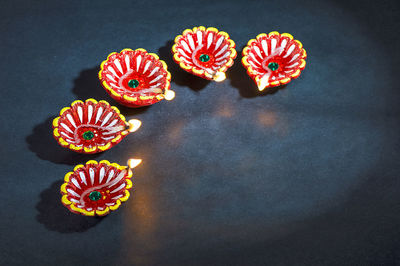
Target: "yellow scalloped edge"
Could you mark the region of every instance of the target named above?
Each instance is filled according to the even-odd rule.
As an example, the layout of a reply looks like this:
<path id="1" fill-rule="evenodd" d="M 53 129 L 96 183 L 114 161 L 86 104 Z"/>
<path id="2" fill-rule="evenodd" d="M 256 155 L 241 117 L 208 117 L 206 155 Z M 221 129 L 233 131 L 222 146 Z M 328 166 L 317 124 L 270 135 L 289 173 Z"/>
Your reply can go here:
<path id="1" fill-rule="evenodd" d="M 84 104 L 83 101 L 79 100 L 76 100 L 71 103 L 71 107 L 74 106 L 74 105 L 79 103 L 80 104 Z"/>
<path id="2" fill-rule="evenodd" d="M 123 99 L 125 99 L 125 100 L 133 102 L 137 100 L 138 97 L 132 97 L 125 95 L 123 95 Z"/>
<path id="3" fill-rule="evenodd" d="M 294 40 L 294 42 L 295 42 L 299 45 L 299 49 L 302 49 L 303 48 L 303 44 L 298 40 Z"/>
<path id="4" fill-rule="evenodd" d="M 84 151 L 88 153 L 90 153 L 96 151 L 97 147 L 98 146 L 93 146 L 95 147 L 84 147 Z"/>
<path id="5" fill-rule="evenodd" d="M 61 201 L 62 199 L 62 203 L 65 205 L 71 205 L 72 203 L 72 202 L 68 200 L 67 195 L 63 195 Z"/>
<path id="6" fill-rule="evenodd" d="M 213 77 L 214 76 L 209 73 L 210 72 L 204 71 L 204 74 L 207 78 L 212 79 Z"/>
<path id="7" fill-rule="evenodd" d="M 220 31 L 214 27 L 209 27 L 205 30 L 207 31 L 211 31 L 217 33 Z"/>
<path id="8" fill-rule="evenodd" d="M 131 169 L 129 169 L 127 177 L 128 178 L 130 179 L 133 175 L 133 173 Z"/>
<path id="9" fill-rule="evenodd" d="M 103 216 L 109 213 L 110 209 L 109 211 L 109 207 L 106 207 L 103 211 L 99 210 L 95 210 L 96 214 L 96 215 Z"/>
<path id="10" fill-rule="evenodd" d="M 196 74 L 202 76 L 200 75 L 204 74 L 205 71 L 202 69 L 198 69 L 193 67 L 192 70 L 192 72 Z"/>
<path id="11" fill-rule="evenodd" d="M 80 169 L 86 167 L 82 164 L 79 164 L 74 167 L 74 172 L 75 172 Z"/>
<path id="12" fill-rule="evenodd" d="M 54 136 L 56 137 L 60 137 L 60 135 L 58 131 L 58 128 L 54 128 L 53 133 Z"/>
<path id="13" fill-rule="evenodd" d="M 306 65 L 306 61 L 303 59 L 301 59 L 301 63 L 299 67 L 300 69 L 304 69 Z"/>
<path id="14" fill-rule="evenodd" d="M 300 69 L 297 69 L 297 71 L 291 75 L 292 78 L 296 78 L 300 75 L 301 71 Z"/>
<path id="15" fill-rule="evenodd" d="M 60 188 L 61 193 L 67 194 L 66 188 L 67 184 L 68 183 L 63 183 Z"/>
<path id="16" fill-rule="evenodd" d="M 147 100 L 152 99 L 156 96 L 153 95 L 151 96 L 139 96 L 138 98 L 141 100 Z"/>
<path id="17" fill-rule="evenodd" d="M 107 160 L 102 160 L 98 163 L 101 164 L 102 164 L 102 163 L 107 165 L 111 165 L 111 163 Z"/>
<path id="18" fill-rule="evenodd" d="M 177 35 L 174 40 L 175 44 L 178 40 L 179 39 L 184 36 L 180 35 Z M 174 45 L 173 48 L 174 50 Z"/>
<path id="19" fill-rule="evenodd" d="M 123 51 L 122 49 L 120 53 L 130 51 L 134 51 L 130 48 L 124 48 Z M 144 49 L 143 48 L 143 50 L 144 50 Z"/>
<path id="20" fill-rule="evenodd" d="M 59 117 L 60 116 L 65 112 L 71 108 L 69 107 L 65 107 L 61 109 L 59 113 Z"/>
<path id="21" fill-rule="evenodd" d="M 291 78 L 289 77 L 281 80 L 279 80 L 281 84 L 285 84 L 289 82 L 290 82 Z"/>
<path id="22" fill-rule="evenodd" d="M 118 135 L 118 136 L 111 140 L 111 142 L 116 142 L 120 140 L 122 138 L 121 135 Z"/>
<path id="23" fill-rule="evenodd" d="M 103 100 L 100 100 L 99 103 L 102 103 L 108 106 L 110 106 L 110 105 L 107 101 Z"/>
<path id="24" fill-rule="evenodd" d="M 58 141 L 60 145 L 65 147 L 69 145 L 65 140 L 64 142 L 64 140 L 61 136 L 60 138 L 59 136 Z"/>
<path id="25" fill-rule="evenodd" d="M 120 110 L 116 107 L 115 106 L 111 106 L 111 107 L 116 113 L 120 114 Z"/>
<path id="26" fill-rule="evenodd" d="M 90 102 L 94 104 L 98 104 L 98 101 L 92 98 L 87 99 L 85 102 L 88 103 Z"/>
<path id="27" fill-rule="evenodd" d="M 130 196 L 130 194 L 128 190 L 125 190 L 125 196 L 121 197 L 120 200 L 122 202 L 126 201 Z"/>
<path id="28" fill-rule="evenodd" d="M 115 204 L 116 205 L 109 206 L 110 210 L 114 211 L 120 207 L 121 203 L 122 202 L 118 199 Z"/>
<path id="29" fill-rule="evenodd" d="M 104 151 L 110 148 L 111 147 L 111 143 L 107 143 L 106 145 L 99 145 L 98 148 L 99 149 L 102 151 Z"/>
<path id="30" fill-rule="evenodd" d="M 69 144 L 69 148 L 72 150 L 79 151 L 83 149 L 83 146 L 77 146 L 73 144 Z"/>
<path id="31" fill-rule="evenodd" d="M 263 37 L 267 37 L 269 36 L 265 33 L 260 33 L 262 34 L 258 34 L 256 37 L 257 40 Z M 255 39 L 251 39 L 250 41 L 254 40 Z"/>
<path id="32" fill-rule="evenodd" d="M 68 172 L 64 177 L 64 181 L 67 182 L 71 181 L 70 180 L 70 176 L 75 172 Z"/>
<path id="33" fill-rule="evenodd" d="M 119 169 L 120 165 L 116 163 L 112 163 L 109 165 L 116 168 Z"/>
<path id="34" fill-rule="evenodd" d="M 162 61 L 160 60 L 158 55 L 154 53 L 148 53 L 149 55 L 153 57 L 157 60 L 159 60 Z"/>
<path id="35" fill-rule="evenodd" d="M 72 210 L 76 212 L 82 213 L 83 215 L 88 216 L 95 216 L 95 212 L 94 210 L 90 211 L 84 210 L 86 209 L 79 208 L 76 206 L 74 205 L 76 204 L 71 203 L 68 207 Z"/>
<path id="36" fill-rule="evenodd" d="M 58 127 L 58 121 L 60 117 L 55 117 L 57 118 L 54 118 L 52 123 L 53 127 Z"/>
<path id="37" fill-rule="evenodd" d="M 180 67 L 187 70 L 191 70 L 192 68 L 192 66 L 187 65 L 185 62 L 181 61 L 179 65 L 180 65 Z"/>
<path id="38" fill-rule="evenodd" d="M 282 33 L 281 36 L 287 37 L 292 40 L 295 38 L 290 34 L 288 33 Z M 301 50 L 301 47 L 300 48 Z"/>
<path id="39" fill-rule="evenodd" d="M 126 184 L 127 182 L 126 189 L 128 189 L 132 188 L 133 184 L 131 180 L 127 179 L 126 180 Z"/>

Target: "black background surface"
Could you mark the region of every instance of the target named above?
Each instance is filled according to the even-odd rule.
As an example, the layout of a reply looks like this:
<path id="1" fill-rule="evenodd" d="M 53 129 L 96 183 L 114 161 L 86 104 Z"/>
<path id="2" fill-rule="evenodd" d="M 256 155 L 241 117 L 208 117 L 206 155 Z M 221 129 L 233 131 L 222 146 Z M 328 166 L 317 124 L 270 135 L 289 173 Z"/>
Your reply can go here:
<path id="1" fill-rule="evenodd" d="M 392 1 L 98 1 L 1 1 L 0 12 L 1 149 L 0 224 L 0 265 L 374 265 L 400 265 L 400 223 L 399 63 L 399 3 Z M 123 163 L 130 157 L 143 158 L 143 164 L 136 170 L 131 198 L 117 211 L 102 219 L 89 218 L 73 214 L 61 205 L 59 190 L 64 175 L 76 165 L 91 159 Z M 172 88 L 177 94 L 173 102 L 164 101 L 147 108 L 131 109 L 119 105 L 104 92 L 97 78 L 99 65 L 110 53 L 124 48 L 142 48 L 160 55 L 167 63 L 172 76 Z M 125 116 L 142 120 L 142 128 L 108 151 L 92 156 L 76 154 L 59 146 L 52 137 L 51 122 L 61 108 L 78 99 L 91 98 L 106 100 L 118 107 Z M 307 65 L 300 77 L 274 93 L 260 94 L 240 63 L 241 50 L 248 40 L 260 33 L 274 31 L 290 33 L 302 42 L 308 54 Z M 236 43 L 239 56 L 227 73 L 228 79 L 223 83 L 208 82 L 184 72 L 173 62 L 170 51 L 173 39 L 185 29 L 200 25 L 212 26 L 227 32 Z"/>

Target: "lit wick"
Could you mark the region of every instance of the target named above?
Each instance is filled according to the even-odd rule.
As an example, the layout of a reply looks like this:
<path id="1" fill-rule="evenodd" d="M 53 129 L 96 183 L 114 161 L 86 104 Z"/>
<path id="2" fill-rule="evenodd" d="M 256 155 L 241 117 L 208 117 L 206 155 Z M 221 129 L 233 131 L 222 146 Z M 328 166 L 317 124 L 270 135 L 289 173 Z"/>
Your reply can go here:
<path id="1" fill-rule="evenodd" d="M 128 130 L 128 131 L 132 133 L 133 132 L 137 131 L 141 126 L 141 124 L 142 124 L 140 120 L 136 119 L 132 119 L 127 122 Z"/>
<path id="2" fill-rule="evenodd" d="M 220 82 L 225 80 L 226 78 L 226 74 L 223 72 L 216 72 L 213 76 L 213 80 L 217 82 Z"/>
<path id="3" fill-rule="evenodd" d="M 257 85 L 259 90 L 259 91 L 263 91 L 269 84 L 269 78 L 271 74 L 270 71 L 268 72 L 261 77 L 261 80 L 260 78 Z"/>
<path id="4" fill-rule="evenodd" d="M 139 165 L 142 161 L 141 159 L 136 159 L 132 158 L 127 161 L 128 167 L 130 170 L 133 169 Z"/>
<path id="5" fill-rule="evenodd" d="M 175 92 L 171 90 L 166 90 L 164 94 L 164 99 L 169 101 L 175 98 Z"/>

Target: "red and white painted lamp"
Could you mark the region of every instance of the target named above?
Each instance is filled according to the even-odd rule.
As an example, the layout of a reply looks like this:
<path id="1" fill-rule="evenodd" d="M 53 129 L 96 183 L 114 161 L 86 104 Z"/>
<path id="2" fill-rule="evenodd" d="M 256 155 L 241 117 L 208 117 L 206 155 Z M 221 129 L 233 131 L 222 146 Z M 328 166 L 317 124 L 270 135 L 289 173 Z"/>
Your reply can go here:
<path id="1" fill-rule="evenodd" d="M 183 31 L 182 35 L 178 35 L 175 39 L 175 43 L 172 48 L 173 57 L 175 62 L 183 69 L 188 72 L 208 80 L 213 80 L 219 82 L 225 80 L 226 78 L 225 72 L 232 66 L 237 55 L 234 42 L 227 33 L 212 27 L 206 28 L 202 26 L 192 28 Z"/>
<path id="2" fill-rule="evenodd" d="M 139 107 L 151 105 L 164 99 L 171 100 L 175 97 L 175 93 L 170 88 L 171 74 L 168 72 L 166 63 L 160 59 L 156 54 L 147 52 L 146 50 L 140 48 L 135 50 L 129 49 L 125 49 L 118 53 L 114 52 L 108 55 L 107 59 L 101 63 L 100 70 L 98 76 L 102 85 L 111 97 L 123 105 L 130 107 Z"/>
<path id="3" fill-rule="evenodd" d="M 255 39 L 251 39 L 243 50 L 243 54 L 242 63 L 247 70 L 250 77 L 254 80 L 257 85 L 259 90 L 262 91 L 267 88 L 281 85 L 289 83 L 291 80 L 297 78 L 305 67 L 307 54 L 301 42 L 293 38 L 293 36 L 287 33 L 279 33 L 275 31 L 268 34 L 263 33 L 258 35 Z"/>
<path id="4" fill-rule="evenodd" d="M 122 202 L 126 201 L 130 195 L 129 190 L 132 186 L 132 181 L 133 169 L 142 162 L 140 159 L 128 159 L 128 166 L 121 166 L 115 163 L 111 163 L 105 160 L 98 162 L 93 160 L 89 161 L 84 165 L 77 165 L 73 172 L 69 172 L 65 175 L 63 184 L 60 189 L 62 196 L 61 203 L 72 212 L 88 216 L 104 216 L 119 208 Z"/>
<path id="5" fill-rule="evenodd" d="M 61 110 L 59 116 L 53 120 L 53 135 L 60 145 L 76 152 L 89 154 L 101 152 L 109 149 L 120 142 L 126 136 L 130 133 L 136 131 L 141 125 L 141 120 L 133 119 L 127 122 L 124 117 L 116 107 L 112 106 L 106 101 L 97 101 L 93 99 L 89 99 L 84 102 L 79 100 L 72 103 L 70 107 L 66 107 Z"/>

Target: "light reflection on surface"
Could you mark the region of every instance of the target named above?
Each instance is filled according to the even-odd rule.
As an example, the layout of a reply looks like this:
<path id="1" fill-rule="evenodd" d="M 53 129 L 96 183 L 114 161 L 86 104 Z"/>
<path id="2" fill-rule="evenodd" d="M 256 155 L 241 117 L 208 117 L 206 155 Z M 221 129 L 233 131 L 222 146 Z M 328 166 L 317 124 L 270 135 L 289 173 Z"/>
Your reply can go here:
<path id="1" fill-rule="evenodd" d="M 260 111 L 257 116 L 257 120 L 259 124 L 265 127 L 272 127 L 277 123 L 278 117 L 277 119 L 277 114 L 273 111 Z"/>
<path id="2" fill-rule="evenodd" d="M 226 100 L 222 100 L 219 104 L 216 105 L 215 115 L 219 117 L 228 118 L 234 117 L 236 109 L 231 99 L 227 100 L 226 98 Z"/>
<path id="3" fill-rule="evenodd" d="M 278 133 L 279 136 L 286 136 L 288 133 L 289 129 L 289 125 L 286 117 L 283 112 L 278 113 L 274 111 L 270 110 L 261 110 L 257 113 L 256 122 L 259 126 L 260 126 L 264 128 L 269 128 L 274 130 L 274 132 Z"/>
<path id="4" fill-rule="evenodd" d="M 185 121 L 180 120 L 173 123 L 172 124 L 167 130 L 166 134 L 171 145 L 173 146 L 177 146 L 181 144 L 183 137 L 183 130 L 186 123 Z"/>
<path id="5" fill-rule="evenodd" d="M 156 190 L 158 186 L 154 184 L 154 180 L 146 180 L 147 178 L 151 179 L 153 174 L 152 165 L 150 162 L 153 158 L 150 156 L 144 156 L 145 152 L 139 154 L 143 159 L 143 163 L 133 170 L 133 175 L 132 179 L 133 185 L 130 198 L 124 207 L 123 224 L 123 244 L 126 249 L 122 256 L 124 262 L 129 262 L 129 264 L 152 265 L 152 257 L 147 255 L 158 248 L 158 242 L 154 240 L 159 222 L 159 218 L 157 214 L 155 194 L 154 190 Z"/>

